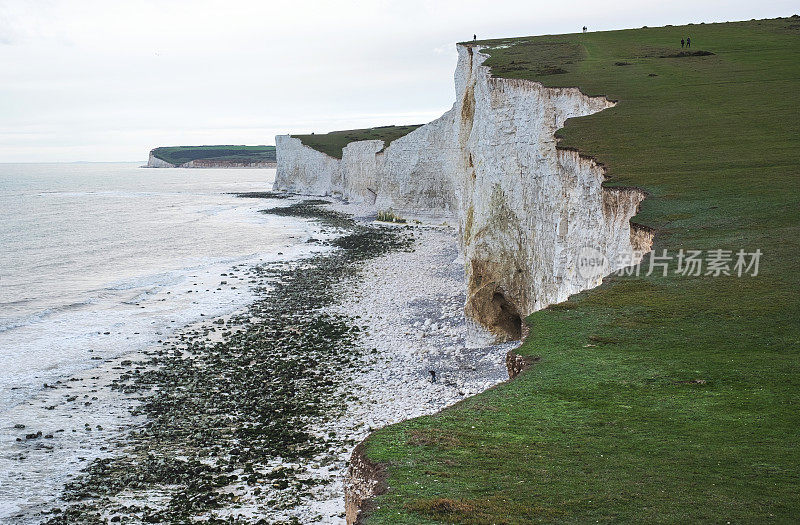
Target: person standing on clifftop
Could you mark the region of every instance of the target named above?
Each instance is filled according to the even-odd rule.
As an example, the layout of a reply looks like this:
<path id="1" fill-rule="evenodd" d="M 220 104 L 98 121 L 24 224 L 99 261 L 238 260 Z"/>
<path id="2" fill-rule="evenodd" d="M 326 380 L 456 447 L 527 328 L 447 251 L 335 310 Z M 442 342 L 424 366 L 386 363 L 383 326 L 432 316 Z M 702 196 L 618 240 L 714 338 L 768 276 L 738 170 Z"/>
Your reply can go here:
<path id="1" fill-rule="evenodd" d="M 689 48 L 690 48 L 691 44 L 691 40 L 690 37 L 687 37 L 686 40 L 686 47 Z"/>
<path id="2" fill-rule="evenodd" d="M 476 41 L 476 34 L 474 34 L 473 37 L 473 41 Z"/>
<path id="3" fill-rule="evenodd" d="M 587 31 L 587 26 L 583 26 L 582 31 L 584 33 L 588 32 Z"/>
<path id="4" fill-rule="evenodd" d="M 684 48 L 685 44 L 685 40 L 683 39 L 681 39 L 681 48 Z"/>

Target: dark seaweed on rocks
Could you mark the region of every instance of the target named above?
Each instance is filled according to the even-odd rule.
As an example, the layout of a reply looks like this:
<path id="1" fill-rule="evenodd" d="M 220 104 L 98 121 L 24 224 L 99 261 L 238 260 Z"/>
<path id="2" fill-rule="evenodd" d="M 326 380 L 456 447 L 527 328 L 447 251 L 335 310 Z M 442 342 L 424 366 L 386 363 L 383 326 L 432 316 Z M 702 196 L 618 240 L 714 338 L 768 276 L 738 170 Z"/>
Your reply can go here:
<path id="1" fill-rule="evenodd" d="M 327 201 L 313 200 L 269 210 L 264 213 L 309 218 L 343 233 L 331 243 L 335 250 L 291 264 L 260 265 L 250 269 L 250 277 L 258 281 L 258 300 L 245 312 L 226 322 L 221 343 L 208 340 L 209 329 L 188 332 L 152 355 L 145 371 L 122 374 L 113 387 L 142 397 L 136 411 L 146 416 L 146 423 L 130 433 L 126 444 L 114 457 L 95 460 L 77 480 L 65 487 L 65 508 L 51 512 L 49 524 L 105 522 L 112 517 L 122 523 L 273 523 L 264 518 L 270 511 L 293 508 L 301 503 L 316 482 L 281 464 L 296 462 L 342 447 L 334 438 L 313 433 L 314 426 L 342 413 L 349 392 L 341 386 L 360 357 L 355 341 L 360 329 L 350 318 L 321 311 L 336 301 L 343 289 L 335 284 L 356 274 L 362 262 L 394 250 L 410 249 L 414 239 L 406 229 L 362 226 L 348 217 L 319 206 Z M 259 517 L 235 513 L 243 500 L 260 507 Z"/>
<path id="2" fill-rule="evenodd" d="M 283 192 L 274 192 L 270 191 L 268 192 L 245 192 L 229 193 L 240 198 L 256 198 L 283 199 L 288 199 L 291 195 L 287 193 Z"/>
<path id="3" fill-rule="evenodd" d="M 319 207 L 330 203 L 330 201 L 319 199 L 309 199 L 287 206 L 263 210 L 263 213 L 281 216 L 302 218 L 318 220 L 323 226 L 345 228 L 352 228 L 357 224 L 352 218 L 329 209 Z"/>

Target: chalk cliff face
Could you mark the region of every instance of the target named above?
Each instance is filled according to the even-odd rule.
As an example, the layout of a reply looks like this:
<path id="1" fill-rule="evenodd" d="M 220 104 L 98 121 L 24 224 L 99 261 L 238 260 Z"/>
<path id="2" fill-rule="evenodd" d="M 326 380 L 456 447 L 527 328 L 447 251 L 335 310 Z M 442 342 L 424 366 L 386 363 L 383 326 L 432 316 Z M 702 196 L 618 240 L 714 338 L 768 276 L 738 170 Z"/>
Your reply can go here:
<path id="1" fill-rule="evenodd" d="M 455 75 L 456 101 L 450 112 L 386 146 L 377 140 L 350 143 L 344 148 L 342 159 L 336 159 L 303 145 L 300 140 L 287 136 L 276 137 L 278 167 L 274 188 L 298 193 L 336 196 L 374 206 L 376 210 L 390 210 L 402 217 L 439 220 L 443 218 L 457 222 L 466 263 L 468 291 L 467 314 L 502 337 L 519 338 L 522 328 L 521 317 L 548 305 L 565 300 L 569 295 L 598 285 L 606 274 L 639 261 L 652 242 L 652 234 L 629 223 L 645 194 L 635 189 L 603 188 L 604 168 L 574 151 L 558 149 L 554 134 L 568 118 L 590 115 L 614 105 L 604 97 L 588 97 L 575 88 L 548 88 L 532 81 L 492 78 L 489 68 L 481 65 L 487 57 L 476 47 L 458 46 L 459 60 Z M 586 259 L 604 261 L 600 271 L 587 271 Z"/>
<path id="2" fill-rule="evenodd" d="M 148 162 L 146 166 L 156 168 L 173 168 L 177 167 L 177 166 L 158 158 L 153 155 L 152 150 L 149 155 Z"/>

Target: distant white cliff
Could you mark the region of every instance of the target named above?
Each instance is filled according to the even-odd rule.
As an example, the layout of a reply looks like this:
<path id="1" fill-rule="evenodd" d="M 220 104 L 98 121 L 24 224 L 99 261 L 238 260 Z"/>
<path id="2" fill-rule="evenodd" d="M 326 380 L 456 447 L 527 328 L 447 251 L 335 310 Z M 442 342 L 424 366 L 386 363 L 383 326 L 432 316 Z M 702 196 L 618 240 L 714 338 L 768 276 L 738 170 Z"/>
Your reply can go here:
<path id="1" fill-rule="evenodd" d="M 146 167 L 157 168 L 174 168 L 178 166 L 172 164 L 161 159 L 156 157 L 155 156 L 152 151 L 149 154 L 148 162 Z"/>
<path id="2" fill-rule="evenodd" d="M 277 163 L 270 161 L 242 161 L 220 160 L 211 158 L 205 159 L 197 159 L 178 165 L 167 162 L 155 156 L 151 150 L 149 155 L 148 162 L 144 167 L 155 168 L 246 168 L 275 168 Z"/>

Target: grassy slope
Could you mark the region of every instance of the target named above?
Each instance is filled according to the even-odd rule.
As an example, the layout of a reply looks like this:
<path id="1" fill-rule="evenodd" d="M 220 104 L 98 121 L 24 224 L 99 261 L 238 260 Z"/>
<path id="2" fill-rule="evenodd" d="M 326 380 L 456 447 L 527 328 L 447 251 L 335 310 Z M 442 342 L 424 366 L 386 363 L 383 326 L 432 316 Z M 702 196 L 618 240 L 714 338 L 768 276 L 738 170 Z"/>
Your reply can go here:
<path id="1" fill-rule="evenodd" d="M 404 126 L 383 126 L 372 128 L 349 130 L 336 131 L 325 134 L 291 135 L 294 137 L 300 139 L 303 144 L 335 158 L 342 159 L 342 149 L 351 142 L 366 140 L 383 140 L 386 145 L 420 127 L 422 125 L 406 125 Z"/>
<path id="2" fill-rule="evenodd" d="M 276 161 L 275 146 L 240 146 L 224 145 L 222 146 L 183 146 L 155 148 L 152 152 L 155 157 L 170 163 L 178 165 L 197 159 L 210 159 L 224 161 L 249 162 L 255 162 Z"/>
<path id="3" fill-rule="evenodd" d="M 620 102 L 615 108 L 569 122 L 561 133 L 563 146 L 576 147 L 607 165 L 614 184 L 639 186 L 651 192 L 635 220 L 658 229 L 654 249 L 760 249 L 764 252 L 758 277 L 611 277 L 600 287 L 528 317 L 531 333 L 519 352 L 543 358 L 520 377 L 442 412 L 383 429 L 369 438 L 368 456 L 388 464 L 390 491 L 379 498 L 369 523 L 489 523 L 623 521 L 654 522 L 800 520 L 800 324 L 798 258 L 800 183 L 800 18 L 767 21 L 633 30 L 522 39 L 518 41 L 576 43 L 581 46 L 547 46 L 551 53 L 532 45 L 492 51 L 494 75 L 536 79 L 552 86 L 580 86 L 587 94 L 604 94 Z M 713 51 L 714 57 L 656 58 L 689 34 L 694 48 Z M 568 73 L 546 74 L 554 65 Z M 544 61 L 547 67 L 537 73 L 535 63 Z"/>

